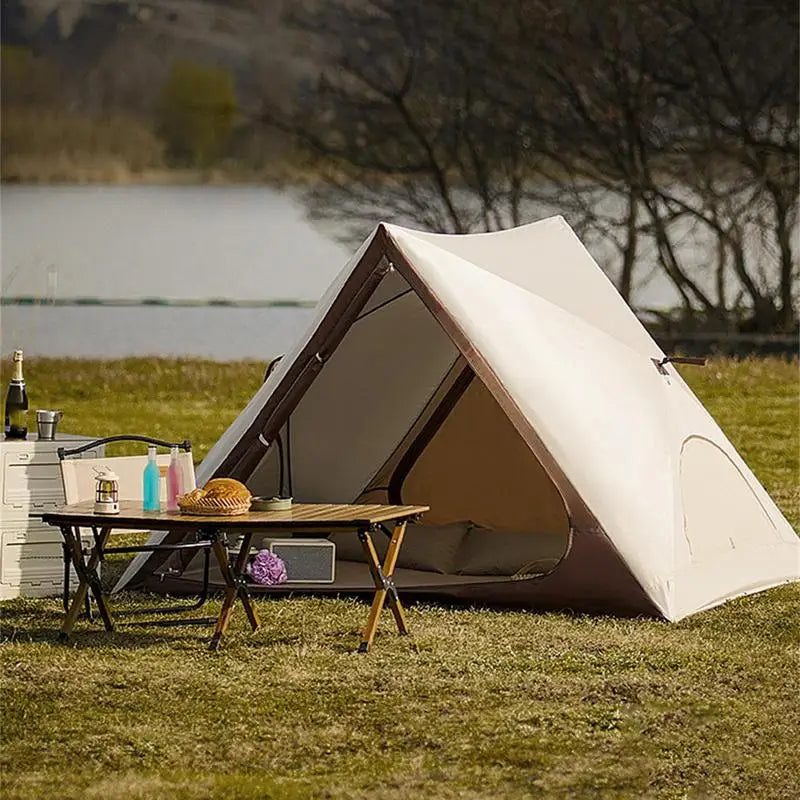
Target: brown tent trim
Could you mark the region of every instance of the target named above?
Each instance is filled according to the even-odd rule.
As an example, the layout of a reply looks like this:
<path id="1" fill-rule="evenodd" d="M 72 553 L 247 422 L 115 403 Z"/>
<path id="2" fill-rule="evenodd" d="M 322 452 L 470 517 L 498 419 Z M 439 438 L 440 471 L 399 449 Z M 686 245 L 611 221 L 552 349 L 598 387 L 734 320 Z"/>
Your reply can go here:
<path id="1" fill-rule="evenodd" d="M 459 351 L 457 356 L 431 395 L 428 401 L 411 424 L 408 430 L 395 447 L 361 492 L 353 500 L 358 503 L 360 498 L 374 491 L 385 491 L 388 502 L 389 481 L 398 463 L 402 458 L 410 441 L 416 437 L 421 429 L 427 422 L 429 416 L 451 387 L 467 363 Z"/>
<path id="2" fill-rule="evenodd" d="M 472 369 L 468 365 L 460 373 L 453 384 L 424 424 L 421 430 L 407 448 L 396 467 L 388 483 L 389 503 L 400 504 L 403 483 L 416 462 L 455 406 L 472 381 L 475 375 Z"/>

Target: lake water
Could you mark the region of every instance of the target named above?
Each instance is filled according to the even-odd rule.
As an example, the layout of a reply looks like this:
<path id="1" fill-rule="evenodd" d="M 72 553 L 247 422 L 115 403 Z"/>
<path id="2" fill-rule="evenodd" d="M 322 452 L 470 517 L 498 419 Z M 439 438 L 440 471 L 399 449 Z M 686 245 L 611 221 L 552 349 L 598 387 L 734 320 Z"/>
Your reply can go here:
<path id="1" fill-rule="evenodd" d="M 351 255 L 351 250 L 334 241 L 308 221 L 301 203 L 292 193 L 264 187 L 67 186 L 6 186 L 0 188 L 2 235 L 2 296 L 121 298 L 215 299 L 261 301 L 281 299 L 316 301 Z M 254 308 L 138 306 L 128 307 L 36 305 L 0 307 L 0 350 L 4 355 L 21 346 L 27 355 L 102 357 L 133 355 L 183 355 L 225 360 L 240 358 L 268 359 L 287 350 L 302 331 L 313 312 L 304 308 Z M 663 291 L 656 286 L 649 304 L 656 305 Z"/>
<path id="2" fill-rule="evenodd" d="M 226 361 L 250 358 L 265 360 L 286 352 L 303 331 L 313 311 L 306 309 L 283 308 L 151 307 L 5 306 L 1 309 L 2 351 L 6 355 L 16 347 L 22 347 L 26 356 L 113 358 L 131 355 L 161 355 L 194 356 Z"/>
<path id="3" fill-rule="evenodd" d="M 264 187 L 57 186 L 3 186 L 0 192 L 2 224 L 2 292 L 3 296 L 134 298 L 316 301 L 350 256 L 350 251 L 318 231 L 305 216 L 301 203 L 291 194 Z M 1 350 L 5 354 L 20 346 L 29 355 L 107 357 L 154 354 L 201 356 L 222 360 L 237 358 L 268 358 L 287 349 L 302 331 L 312 312 L 304 308 L 288 308 L 41 306 L 5 306 L 0 309 Z"/>

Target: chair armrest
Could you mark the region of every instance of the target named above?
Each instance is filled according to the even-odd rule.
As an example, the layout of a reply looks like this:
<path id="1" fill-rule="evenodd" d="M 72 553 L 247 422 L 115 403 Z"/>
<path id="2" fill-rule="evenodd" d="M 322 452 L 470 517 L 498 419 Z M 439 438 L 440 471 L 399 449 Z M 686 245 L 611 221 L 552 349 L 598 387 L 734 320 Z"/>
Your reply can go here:
<path id="1" fill-rule="evenodd" d="M 188 439 L 181 442 L 170 442 L 145 436 L 137 435 L 117 435 L 98 439 L 73 449 L 58 448 L 57 453 L 60 461 L 69 456 L 77 455 L 88 450 L 111 442 L 122 441 L 136 441 L 161 446 L 167 448 L 176 447 L 187 452 L 191 452 L 191 443 Z"/>

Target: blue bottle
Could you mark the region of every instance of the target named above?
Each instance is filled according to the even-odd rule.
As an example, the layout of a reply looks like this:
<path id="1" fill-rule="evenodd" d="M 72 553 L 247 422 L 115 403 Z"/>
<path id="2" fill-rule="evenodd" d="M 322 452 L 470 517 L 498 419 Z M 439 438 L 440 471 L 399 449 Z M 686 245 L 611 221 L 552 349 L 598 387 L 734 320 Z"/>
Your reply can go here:
<path id="1" fill-rule="evenodd" d="M 160 511 L 160 472 L 156 460 L 156 447 L 152 445 L 148 445 L 148 462 L 144 470 L 143 477 L 143 507 L 144 511 Z"/>

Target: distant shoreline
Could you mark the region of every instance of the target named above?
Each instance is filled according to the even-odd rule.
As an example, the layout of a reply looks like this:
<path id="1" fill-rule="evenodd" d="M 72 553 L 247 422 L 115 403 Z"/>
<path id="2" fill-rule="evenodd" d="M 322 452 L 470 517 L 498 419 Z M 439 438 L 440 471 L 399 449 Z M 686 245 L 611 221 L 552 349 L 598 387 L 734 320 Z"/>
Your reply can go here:
<path id="1" fill-rule="evenodd" d="M 215 168 L 207 170 L 193 169 L 154 169 L 135 171 L 120 164 L 115 164 L 71 170 L 64 170 L 56 166 L 51 169 L 44 167 L 40 170 L 9 173 L 6 168 L 0 176 L 0 184 L 9 186 L 22 185 L 104 185 L 125 186 L 129 185 L 178 186 L 283 186 L 289 184 L 296 185 L 308 181 L 308 177 L 284 167 L 269 173 L 248 173 Z"/>
<path id="2" fill-rule="evenodd" d="M 246 185 L 280 187 L 288 185 L 297 186 L 313 184 L 318 178 L 314 170 L 289 158 L 276 157 L 258 167 L 224 160 L 210 167 L 172 167 L 156 164 L 148 166 L 134 164 L 117 154 L 74 155 L 66 154 L 33 154 L 5 153 L 0 166 L 0 183 L 7 185 L 108 185 L 225 186 Z"/>
<path id="3" fill-rule="evenodd" d="M 314 308 L 317 304 L 318 300 L 288 298 L 256 299 L 204 298 L 136 297 L 115 298 L 111 297 L 52 297 L 23 295 L 13 296 L 2 295 L 0 299 L 0 306 L 98 306 L 121 307 L 156 306 L 179 307 L 272 308 Z"/>

